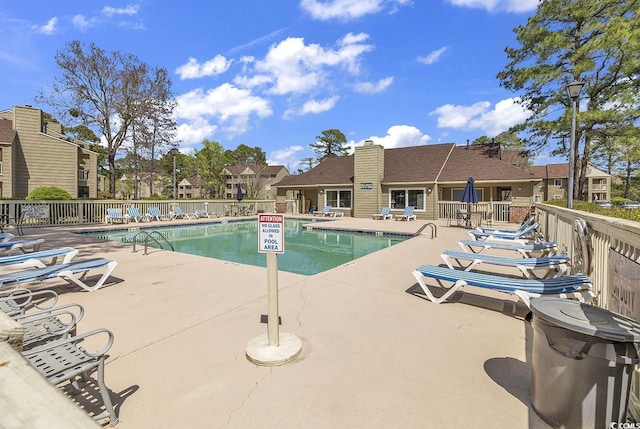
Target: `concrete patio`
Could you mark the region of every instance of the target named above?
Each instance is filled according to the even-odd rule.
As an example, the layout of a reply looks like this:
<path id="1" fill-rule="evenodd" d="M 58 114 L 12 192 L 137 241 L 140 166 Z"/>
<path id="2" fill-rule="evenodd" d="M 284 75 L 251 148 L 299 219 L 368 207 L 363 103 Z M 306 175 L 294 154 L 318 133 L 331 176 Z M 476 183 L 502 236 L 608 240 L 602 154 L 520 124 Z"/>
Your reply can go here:
<path id="1" fill-rule="evenodd" d="M 104 256 L 119 261 L 110 282 L 95 292 L 84 292 L 58 281 L 45 284 L 61 293 L 61 302 L 78 302 L 87 309 L 78 331 L 106 327 L 116 335 L 108 357 L 105 377 L 123 429 L 161 428 L 417 428 L 440 427 L 513 428 L 548 428 L 532 408 L 530 400 L 531 375 L 530 360 L 532 329 L 522 318 L 528 311 L 515 297 L 469 287 L 454 295 L 448 303 L 435 305 L 423 297 L 411 273 L 421 263 L 441 264 L 440 254 L 443 249 L 458 248 L 457 241 L 466 236 L 466 230 L 439 223 L 435 239 L 428 228 L 419 236 L 312 277 L 279 272 L 281 332 L 291 333 L 302 339 L 302 355 L 284 366 L 266 367 L 253 365 L 244 357 L 248 341 L 267 331 L 259 317 L 267 312 L 267 269 L 155 249 L 147 255 L 132 252 L 132 246 L 72 234 L 69 228 L 28 229 L 27 235 L 45 237 L 45 247 L 72 246 L 81 250 L 79 257 Z M 339 218 L 329 224 L 342 229 L 414 232 L 425 223 Z"/>

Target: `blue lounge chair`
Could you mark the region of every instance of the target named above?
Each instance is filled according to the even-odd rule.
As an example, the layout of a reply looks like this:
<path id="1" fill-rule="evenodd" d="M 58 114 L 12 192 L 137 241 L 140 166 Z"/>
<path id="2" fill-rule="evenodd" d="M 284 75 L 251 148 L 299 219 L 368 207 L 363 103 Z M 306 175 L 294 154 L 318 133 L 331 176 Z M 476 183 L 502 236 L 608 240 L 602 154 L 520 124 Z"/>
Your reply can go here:
<path id="1" fill-rule="evenodd" d="M 414 207 L 412 206 L 406 206 L 402 215 L 396 215 L 395 220 L 408 221 L 412 220 L 416 220 L 416 217 L 414 213 Z"/>
<path id="2" fill-rule="evenodd" d="M 11 285 L 22 285 L 25 283 L 35 281 L 41 281 L 59 278 L 63 279 L 72 284 L 79 286 L 83 289 L 89 291 L 94 291 L 101 287 L 110 275 L 117 265 L 116 261 L 104 258 L 93 258 L 86 260 L 48 266 L 41 268 L 32 268 L 0 274 L 0 287 Z M 101 277 L 92 285 L 88 285 L 83 281 L 87 273 L 91 270 L 105 268 L 105 270 Z"/>
<path id="3" fill-rule="evenodd" d="M 154 219 L 158 221 L 165 219 L 170 219 L 170 215 L 162 214 L 159 208 L 154 206 L 155 207 L 148 207 L 148 212 L 149 218 L 150 220 L 154 220 Z"/>
<path id="4" fill-rule="evenodd" d="M 515 257 L 515 258 L 491 255 L 482 253 L 478 254 L 452 250 L 445 250 L 440 256 L 448 266 L 453 269 L 452 261 L 455 260 L 458 265 L 468 271 L 472 270 L 482 263 L 515 268 L 519 269 L 526 278 L 531 279 L 550 278 L 569 274 L 569 256 L 562 254 L 536 258 Z M 543 275 L 537 275 L 540 271 Z"/>
<path id="5" fill-rule="evenodd" d="M 517 295 L 530 308 L 530 299 L 541 296 L 555 296 L 565 298 L 574 298 L 589 303 L 595 296 L 591 290 L 592 284 L 589 278 L 584 273 L 539 280 L 525 279 L 479 273 L 454 269 L 431 265 L 422 265 L 415 269 L 412 273 L 428 299 L 435 303 L 441 303 L 445 301 L 459 289 L 466 285 Z M 436 281 L 440 287 L 449 288 L 441 297 L 435 297 L 425 282 L 425 278 L 432 279 Z M 450 285 L 444 287 L 443 282 Z"/>
<path id="6" fill-rule="evenodd" d="M 175 204 L 174 203 L 172 210 L 170 214 L 171 219 L 182 219 L 186 217 L 187 219 L 191 219 L 192 214 L 184 212 L 179 205 Z"/>
<path id="7" fill-rule="evenodd" d="M 375 214 L 373 214 L 373 219 L 379 219 L 383 220 L 392 219 L 393 217 L 390 207 L 383 207 L 380 212 L 381 213 Z"/>
<path id="8" fill-rule="evenodd" d="M 325 205 L 321 211 L 314 211 L 313 214 L 315 216 L 324 216 L 322 217 L 328 216 L 332 216 L 331 211 L 331 206 L 327 205 L 326 207 Z"/>
<path id="9" fill-rule="evenodd" d="M 21 240 L 16 240 L 0 241 L 0 250 L 4 250 L 7 251 L 7 255 L 13 255 L 16 250 L 20 250 L 24 253 L 34 252 L 39 250 L 40 246 L 46 240 L 42 239 L 25 239 Z"/>
<path id="10" fill-rule="evenodd" d="M 123 215 L 123 213 L 121 208 L 107 208 L 107 213 L 105 218 L 105 222 L 108 224 L 112 224 L 116 222 L 125 223 L 129 222 L 128 221 L 128 217 Z"/>
<path id="11" fill-rule="evenodd" d="M 525 257 L 531 257 L 535 256 L 540 257 L 556 254 L 557 250 L 557 243 L 554 241 L 547 241 L 534 243 L 524 244 L 518 242 L 498 241 L 469 240 L 459 240 L 459 244 L 465 252 L 474 253 L 482 253 L 488 249 L 493 249 L 514 251 L 519 253 Z"/>
<path id="12" fill-rule="evenodd" d="M 541 236 L 536 230 L 539 225 L 538 223 L 533 223 L 520 231 L 511 233 L 505 232 L 483 232 L 475 230 L 469 231 L 467 232 L 473 239 L 486 241 L 497 240 L 506 240 L 524 243 L 531 240 L 540 240 Z"/>
<path id="13" fill-rule="evenodd" d="M 476 229 L 480 232 L 487 233 L 508 234 L 512 234 L 519 233 L 529 227 L 534 221 L 535 217 L 530 217 L 524 221 L 517 229 L 510 229 L 494 228 L 479 226 L 478 225 Z"/>
<path id="14" fill-rule="evenodd" d="M 5 256 L 0 256 L 0 270 L 4 271 L 8 270 L 30 268 L 42 268 L 56 263 L 59 257 L 64 257 L 62 263 L 69 263 L 80 251 L 70 247 L 63 247 L 54 249 L 44 250 L 26 253 L 22 253 Z M 51 259 L 51 264 L 46 264 L 42 261 L 46 259 Z"/>
<path id="15" fill-rule="evenodd" d="M 129 219 L 133 219 L 136 223 L 141 222 L 145 220 L 150 222 L 151 216 L 148 214 L 143 215 L 140 211 L 138 207 L 127 207 L 127 212 Z"/>

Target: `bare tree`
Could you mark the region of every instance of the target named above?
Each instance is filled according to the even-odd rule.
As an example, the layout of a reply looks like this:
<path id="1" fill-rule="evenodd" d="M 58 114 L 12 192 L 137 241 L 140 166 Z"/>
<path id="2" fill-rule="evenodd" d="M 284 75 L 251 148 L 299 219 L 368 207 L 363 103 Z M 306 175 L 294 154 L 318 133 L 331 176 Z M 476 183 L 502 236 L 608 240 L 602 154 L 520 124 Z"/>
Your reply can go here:
<path id="1" fill-rule="evenodd" d="M 149 66 L 141 62 L 134 54 L 124 54 L 118 51 L 108 53 L 91 43 L 87 49 L 79 40 L 68 42 L 65 49 L 56 53 L 55 60 L 63 74 L 56 78 L 49 93 L 42 92 L 36 99 L 55 108 L 60 116 L 70 119 L 74 118 L 89 128 L 95 129 L 97 134 L 107 143 L 107 159 L 110 176 L 110 192 L 115 192 L 116 173 L 115 161 L 118 151 L 127 140 L 133 123 L 148 112 L 144 106 L 151 100 L 152 105 L 159 101 L 155 95 L 162 93 L 170 94 L 170 81 L 165 78 L 156 79 L 166 73 L 162 68 L 151 71 Z"/>

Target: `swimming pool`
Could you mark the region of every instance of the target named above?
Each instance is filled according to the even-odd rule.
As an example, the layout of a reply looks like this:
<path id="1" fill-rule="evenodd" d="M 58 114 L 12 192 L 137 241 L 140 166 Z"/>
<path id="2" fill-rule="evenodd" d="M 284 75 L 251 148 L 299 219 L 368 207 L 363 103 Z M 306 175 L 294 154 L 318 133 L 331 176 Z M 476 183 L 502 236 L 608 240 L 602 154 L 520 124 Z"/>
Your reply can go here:
<path id="1" fill-rule="evenodd" d="M 320 222 L 313 223 L 313 230 L 307 230 L 302 225 L 309 224 L 308 220 L 285 219 L 285 252 L 278 256 L 278 270 L 307 275 L 312 275 L 352 261 L 358 258 L 406 240 L 408 235 L 321 230 Z M 266 254 L 258 253 L 258 221 L 221 222 L 193 225 L 167 226 L 152 226 L 140 228 L 117 229 L 94 232 L 84 232 L 83 234 L 107 240 L 132 243 L 137 233 L 136 243 L 143 243 L 145 234 L 137 234 L 142 231 L 159 231 L 174 247 L 179 252 L 214 258 L 237 263 L 266 267 Z M 149 240 L 149 246 L 154 245 L 153 240 Z"/>

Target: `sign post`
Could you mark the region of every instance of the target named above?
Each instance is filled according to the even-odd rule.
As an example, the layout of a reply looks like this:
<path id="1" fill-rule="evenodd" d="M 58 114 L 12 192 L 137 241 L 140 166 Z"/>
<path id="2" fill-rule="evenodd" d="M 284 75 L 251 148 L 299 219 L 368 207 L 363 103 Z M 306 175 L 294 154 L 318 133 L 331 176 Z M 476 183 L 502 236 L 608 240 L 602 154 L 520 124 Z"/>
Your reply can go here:
<path id="1" fill-rule="evenodd" d="M 301 353 L 301 341 L 294 335 L 279 332 L 278 283 L 278 264 L 277 255 L 284 252 L 284 216 L 280 214 L 259 214 L 258 221 L 258 253 L 266 253 L 267 261 L 268 312 L 267 317 L 267 334 L 259 336 L 250 341 L 247 347 L 246 354 L 248 360 L 256 364 L 266 366 L 280 365 L 295 359 Z"/>

